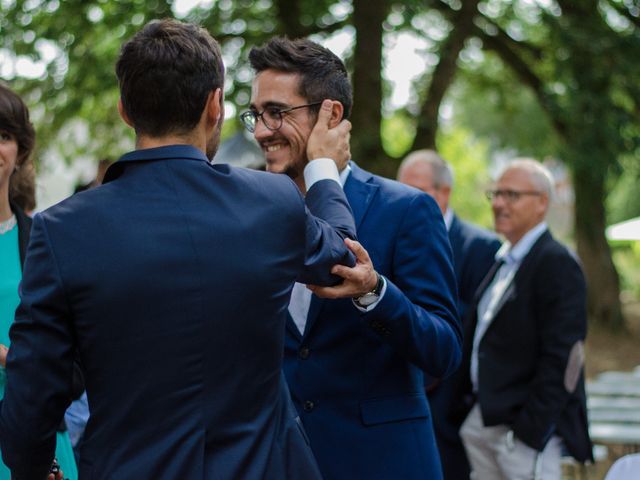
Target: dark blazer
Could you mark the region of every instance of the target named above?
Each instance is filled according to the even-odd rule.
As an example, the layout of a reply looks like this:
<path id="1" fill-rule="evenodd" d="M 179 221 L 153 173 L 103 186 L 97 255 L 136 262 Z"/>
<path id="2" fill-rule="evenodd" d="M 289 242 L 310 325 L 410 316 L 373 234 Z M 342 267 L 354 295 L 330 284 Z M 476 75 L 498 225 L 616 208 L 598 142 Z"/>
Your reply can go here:
<path id="1" fill-rule="evenodd" d="M 387 279 L 387 292 L 373 311 L 361 315 L 350 299 L 322 300 L 313 296 L 303 336 L 289 316 L 286 330 L 285 371 L 293 398 L 300 414 L 324 479 L 436 479 L 442 476 L 431 421 L 431 414 L 423 386 L 423 372 L 444 377 L 457 367 L 460 353 L 461 331 L 455 308 L 455 282 L 448 239 L 440 211 L 431 197 L 410 187 L 368 173 L 352 163 L 352 170 L 345 184 L 344 189 L 355 216 L 359 239 L 367 250 L 377 271 Z"/>
<path id="2" fill-rule="evenodd" d="M 310 215 L 297 188 L 288 177 L 209 163 L 200 151 L 184 145 L 132 151 L 111 167 L 102 186 L 75 195 L 35 217 L 23 277 L 21 303 L 11 333 L 7 387 L 0 418 L 0 436 L 3 458 L 17 479 L 43 478 L 54 454 L 54 430 L 68 404 L 72 353 L 78 345 L 84 369 L 90 412 L 79 468 L 80 479 L 148 479 L 152 478 L 219 479 L 316 479 L 320 475 L 289 397 L 281 368 L 287 306 L 294 280 L 327 284 L 336 281 L 329 271 L 334 264 L 353 261 L 342 240 L 355 234 L 353 219 L 340 185 L 330 180 L 323 180 L 308 190 L 306 206 L 325 221 Z"/>
<path id="3" fill-rule="evenodd" d="M 580 266 L 572 254 L 546 231 L 533 246 L 522 262 L 479 346 L 479 392 L 477 397 L 485 426 L 509 425 L 519 439 L 536 450 L 542 450 L 553 433 L 562 437 L 569 452 L 575 459 L 582 462 L 592 459 L 592 448 L 588 428 L 581 348 L 586 335 L 587 325 L 585 279 Z M 464 417 L 473 404 L 469 371 L 473 339 L 477 320 L 477 303 L 496 272 L 494 267 L 479 289 L 466 324 L 461 383 L 465 409 L 459 412 Z"/>
<path id="4" fill-rule="evenodd" d="M 459 219 L 455 214 L 448 232 L 453 254 L 453 259 L 458 289 L 458 310 L 462 319 L 468 307 L 473 301 L 476 290 L 494 262 L 494 257 L 501 244 L 497 236 L 489 231 Z M 459 436 L 460 424 L 452 422 L 449 415 L 450 408 L 459 401 L 455 394 L 455 376 L 441 381 L 428 378 L 432 382 L 426 386 L 431 409 L 438 448 L 441 459 L 444 477 L 448 480 L 462 480 L 469 477 L 470 469 L 462 441 Z"/>

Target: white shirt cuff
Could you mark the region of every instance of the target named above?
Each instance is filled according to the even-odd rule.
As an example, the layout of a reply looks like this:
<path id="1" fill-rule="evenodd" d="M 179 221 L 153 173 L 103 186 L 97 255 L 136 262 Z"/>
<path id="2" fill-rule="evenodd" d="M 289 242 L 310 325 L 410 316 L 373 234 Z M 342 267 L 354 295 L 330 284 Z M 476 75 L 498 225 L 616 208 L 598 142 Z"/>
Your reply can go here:
<path id="1" fill-rule="evenodd" d="M 305 184 L 308 191 L 311 188 L 313 184 L 321 180 L 330 179 L 335 180 L 342 188 L 342 184 L 340 181 L 339 173 L 335 162 L 329 158 L 319 158 L 311 161 L 305 166 L 304 173 Z"/>
<path id="2" fill-rule="evenodd" d="M 362 312 L 365 313 L 372 311 L 379 303 L 382 299 L 386 292 L 387 288 L 387 283 L 385 278 L 381 277 L 383 282 L 383 286 L 380 294 L 378 300 L 371 304 L 366 307 L 362 307 L 355 302 L 352 298 L 352 302 L 357 309 Z"/>

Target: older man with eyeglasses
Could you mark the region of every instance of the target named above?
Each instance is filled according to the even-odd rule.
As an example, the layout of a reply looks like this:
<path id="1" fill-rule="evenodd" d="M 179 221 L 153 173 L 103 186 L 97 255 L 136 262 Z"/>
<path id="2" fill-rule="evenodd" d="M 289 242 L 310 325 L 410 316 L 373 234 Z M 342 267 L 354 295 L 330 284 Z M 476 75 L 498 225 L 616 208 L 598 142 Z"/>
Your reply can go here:
<path id="1" fill-rule="evenodd" d="M 584 353 L 583 344 L 587 329 L 585 280 L 578 259 L 552 237 L 545 220 L 553 190 L 553 180 L 547 169 L 532 159 L 519 159 L 510 164 L 500 176 L 494 189 L 486 193 L 492 204 L 496 231 L 507 239 L 496 255 L 496 263 L 479 287 L 474 304 L 470 306 L 466 320 L 459 392 L 464 401 L 457 413 L 460 420 L 466 416 L 460 433 L 471 464 L 473 479 L 503 480 L 536 479 L 553 480 L 561 478 L 561 457 L 566 451 L 579 462 L 593 460 L 587 422 L 583 367 Z"/>

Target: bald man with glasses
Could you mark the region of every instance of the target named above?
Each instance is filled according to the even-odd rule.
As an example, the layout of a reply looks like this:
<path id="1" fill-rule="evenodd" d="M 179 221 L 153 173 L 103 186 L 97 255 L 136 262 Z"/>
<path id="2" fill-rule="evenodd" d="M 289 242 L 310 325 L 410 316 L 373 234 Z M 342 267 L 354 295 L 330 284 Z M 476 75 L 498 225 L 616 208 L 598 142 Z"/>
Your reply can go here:
<path id="1" fill-rule="evenodd" d="M 545 220 L 553 190 L 553 180 L 548 170 L 539 163 L 529 159 L 518 159 L 508 166 L 500 176 L 494 189 L 486 192 L 492 206 L 496 231 L 507 239 L 496 255 L 496 263 L 480 285 L 466 321 L 459 393 L 464 400 L 457 416 L 465 419 L 460 432 L 472 469 L 471 479 L 504 480 L 534 479 L 555 480 L 561 478 L 561 457 L 566 451 L 579 462 L 592 461 L 592 447 L 588 432 L 584 383 L 584 342 L 587 327 L 585 278 L 575 256 L 552 237 Z"/>

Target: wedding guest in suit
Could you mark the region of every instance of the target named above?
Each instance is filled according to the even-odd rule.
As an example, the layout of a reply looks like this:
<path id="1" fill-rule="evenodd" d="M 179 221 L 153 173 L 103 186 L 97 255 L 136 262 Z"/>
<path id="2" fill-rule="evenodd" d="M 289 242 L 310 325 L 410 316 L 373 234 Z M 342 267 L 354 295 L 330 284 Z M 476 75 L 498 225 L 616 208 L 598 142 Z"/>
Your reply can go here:
<path id="1" fill-rule="evenodd" d="M 587 327 L 585 279 L 579 263 L 573 254 L 553 238 L 545 221 L 554 185 L 549 171 L 535 160 L 521 159 L 510 164 L 499 177 L 495 188 L 487 193 L 492 205 L 496 231 L 507 239 L 496 255 L 496 262 L 479 288 L 465 327 L 464 347 L 461 382 L 462 408 L 459 414 L 466 417 L 461 430 L 461 436 L 471 464 L 473 479 L 537 479 L 552 480 L 561 478 L 561 456 L 564 449 L 578 461 L 592 460 L 592 449 L 588 431 L 583 371 L 584 343 Z"/>
<path id="2" fill-rule="evenodd" d="M 335 263 L 354 263 L 343 239 L 355 236 L 354 221 L 338 179 L 338 169 L 331 157 L 342 164 L 348 159 L 348 121 L 328 127 L 332 102 L 324 102 L 305 152 L 310 161 L 304 172 L 310 185 L 305 200 L 289 177 L 210 163 L 218 144 L 223 121 L 223 66 L 219 46 L 203 28 L 173 20 L 151 21 L 123 45 L 115 68 L 120 88 L 119 110 L 124 121 L 136 130 L 136 148 L 110 167 L 102 185 L 75 195 L 35 216 L 22 279 L 21 300 L 10 334 L 12 344 L 7 359 L 8 380 L 0 417 L 0 438 L 3 458 L 16 479 L 44 478 L 54 454 L 56 427 L 70 401 L 72 360 L 75 349 L 80 352 L 91 414 L 84 436 L 79 468 L 81 478 L 104 479 L 277 479 L 314 479 L 321 478 L 291 402 L 282 371 L 283 337 L 288 303 L 295 280 L 328 285 L 340 280 L 329 272 Z"/>
<path id="3" fill-rule="evenodd" d="M 454 371 L 459 361 L 461 339 L 455 304 L 455 280 L 444 222 L 435 202 L 428 195 L 365 171 L 352 161 L 339 174 L 355 217 L 359 240 L 369 254 L 356 247 L 359 265 L 368 267 L 355 273 L 336 267 L 335 272 L 347 279 L 336 289 L 313 288 L 321 297 L 349 294 L 352 298 L 324 300 L 310 292 L 301 281 L 293 289 L 286 328 L 285 375 L 324 479 L 436 479 L 442 476 L 431 421 L 431 414 L 423 386 L 424 372 L 441 378 Z M 264 151 L 268 171 L 290 175 L 303 193 L 310 186 L 302 174 L 312 127 L 318 114 L 317 105 L 324 97 L 333 99 L 331 126 L 348 117 L 352 106 L 351 88 L 343 62 L 330 51 L 307 39 L 293 40 L 275 38 L 262 47 L 252 49 L 249 58 L 256 75 L 253 85 L 250 110 L 240 116 Z"/>
<path id="4" fill-rule="evenodd" d="M 436 201 L 443 215 L 453 253 L 453 258 L 458 290 L 458 310 L 462 320 L 478 286 L 494 262 L 494 255 L 500 246 L 500 242 L 496 235 L 482 228 L 460 219 L 449 206 L 449 199 L 452 192 L 454 176 L 450 165 L 434 150 L 418 150 L 409 154 L 400 165 L 398 172 L 398 180 L 431 195 Z M 458 401 L 455 397 L 454 378 L 443 380 L 427 377 L 425 384 L 432 412 L 435 432 L 443 469 L 444 478 L 448 480 L 462 480 L 469 477 L 470 469 L 464 448 L 459 436 L 460 424 L 452 422 L 449 416 L 450 407 Z"/>
<path id="5" fill-rule="evenodd" d="M 34 171 L 32 165 L 31 154 L 35 145 L 35 132 L 30 121 L 28 109 L 20 97 L 6 86 L 0 83 L 0 272 L 2 272 L 0 279 L 0 399 L 3 397 L 7 378 L 5 370 L 7 348 L 10 344 L 9 337 L 9 329 L 13 321 L 16 308 L 19 302 L 18 286 L 22 277 L 22 271 L 31 228 L 31 220 L 21 207 L 35 208 L 33 193 L 35 189 Z M 64 428 L 58 428 L 55 433 L 57 444 L 55 455 L 64 469 L 65 478 L 77 479 L 77 470 L 68 435 Z M 11 474 L 6 465 L 0 461 L 0 480 L 10 480 Z M 26 380 L 27 386 L 32 382 L 37 382 L 35 378 Z M 57 424 L 64 427 L 64 423 Z"/>

